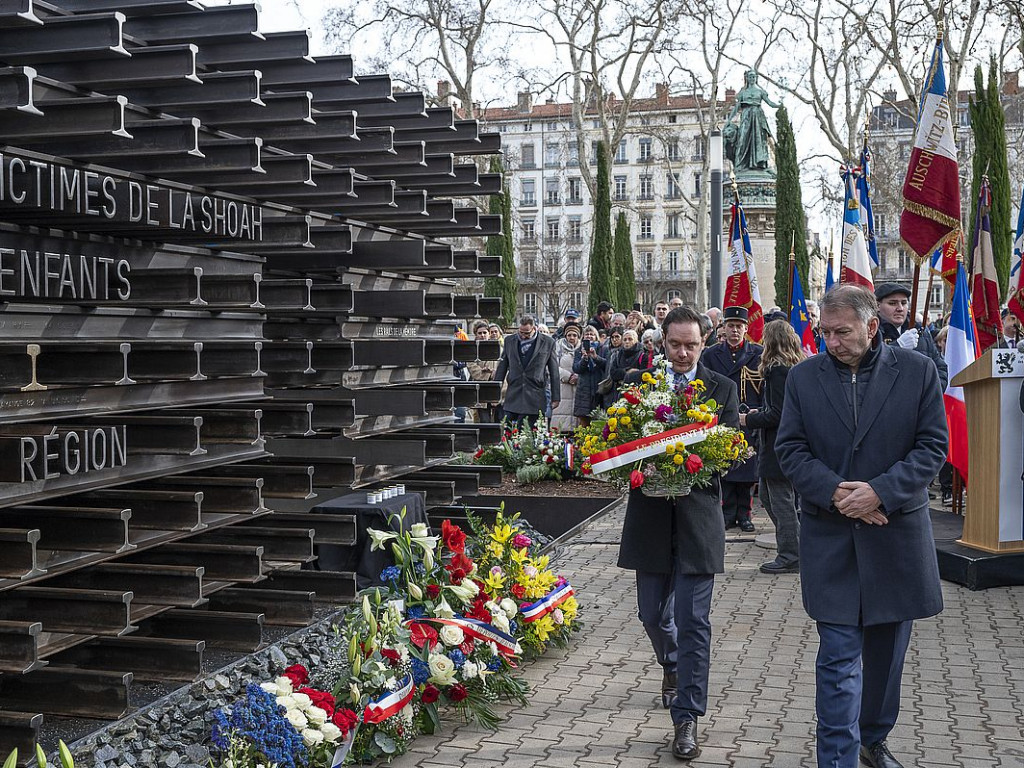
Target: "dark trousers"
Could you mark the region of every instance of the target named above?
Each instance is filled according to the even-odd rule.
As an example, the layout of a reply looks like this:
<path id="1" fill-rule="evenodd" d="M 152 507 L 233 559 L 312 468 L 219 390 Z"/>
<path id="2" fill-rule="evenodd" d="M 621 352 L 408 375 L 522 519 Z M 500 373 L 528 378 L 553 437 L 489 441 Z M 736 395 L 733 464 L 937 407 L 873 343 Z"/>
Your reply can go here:
<path id="1" fill-rule="evenodd" d="M 715 575 L 703 575 L 681 574 L 677 568 L 673 574 L 636 571 L 639 616 L 654 648 L 659 663 L 669 672 L 674 668 L 677 674 L 677 693 L 670 712 L 674 724 L 695 720 L 706 713 L 711 639 L 710 610 Z"/>
<path id="2" fill-rule="evenodd" d="M 504 416 L 509 426 L 514 426 L 522 428 L 532 428 L 535 424 L 538 418 L 538 413 L 528 414 L 518 414 L 505 411 Z"/>
<path id="3" fill-rule="evenodd" d="M 855 768 L 858 764 L 858 753 L 861 745 L 870 746 L 886 739 L 895 724 L 899 711 L 901 677 L 913 622 L 905 621 L 869 626 L 838 625 L 819 622 L 817 626 L 820 642 L 816 666 L 817 768 Z"/>
<path id="4" fill-rule="evenodd" d="M 751 519 L 752 495 L 753 483 L 745 482 L 731 482 L 724 479 L 721 483 L 722 489 L 722 498 L 724 519 L 727 525 L 736 522 Z"/>
<path id="5" fill-rule="evenodd" d="M 796 507 L 796 497 L 792 484 L 784 478 L 760 478 L 760 500 L 776 529 L 777 554 L 776 561 L 786 565 L 791 565 L 799 562 L 799 522 Z"/>

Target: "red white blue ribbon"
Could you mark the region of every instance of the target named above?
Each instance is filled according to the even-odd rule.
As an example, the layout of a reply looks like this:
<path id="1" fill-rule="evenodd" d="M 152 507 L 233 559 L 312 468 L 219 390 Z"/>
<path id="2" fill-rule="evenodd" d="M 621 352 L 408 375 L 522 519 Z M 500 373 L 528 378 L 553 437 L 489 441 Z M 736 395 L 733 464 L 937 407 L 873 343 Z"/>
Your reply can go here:
<path id="1" fill-rule="evenodd" d="M 492 625 L 476 619 L 453 617 L 451 618 L 425 618 L 405 621 L 406 626 L 426 622 L 459 627 L 467 637 L 489 643 L 494 643 L 500 653 L 506 656 L 513 656 L 517 653 L 516 649 L 517 643 L 515 637 L 501 631 Z"/>
<path id="2" fill-rule="evenodd" d="M 379 723 L 397 713 L 412 700 L 414 693 L 413 677 L 408 674 L 395 690 L 383 695 L 372 701 L 366 706 L 363 716 L 363 722 L 371 724 Z"/>
<path id="3" fill-rule="evenodd" d="M 572 471 L 574 464 L 574 447 L 573 443 L 567 441 L 565 445 L 566 468 Z"/>
<path id="4" fill-rule="evenodd" d="M 565 584 L 549 593 L 544 597 L 537 601 L 528 605 L 521 607 L 521 611 L 527 624 L 533 622 L 541 618 L 551 612 L 570 597 L 574 595 L 574 591 L 570 583 L 566 582 Z"/>
<path id="5" fill-rule="evenodd" d="M 351 729 L 346 737 L 343 741 L 337 748 L 332 759 L 331 768 L 339 768 L 343 765 L 348 754 L 351 750 L 358 728 L 358 724 Z"/>

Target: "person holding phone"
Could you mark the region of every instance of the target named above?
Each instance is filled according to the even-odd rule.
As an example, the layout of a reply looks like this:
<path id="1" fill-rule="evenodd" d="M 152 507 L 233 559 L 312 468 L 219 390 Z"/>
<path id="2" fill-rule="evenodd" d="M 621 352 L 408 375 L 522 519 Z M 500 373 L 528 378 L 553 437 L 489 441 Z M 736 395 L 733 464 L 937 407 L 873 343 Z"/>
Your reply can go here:
<path id="1" fill-rule="evenodd" d="M 579 347 L 575 350 L 572 367 L 572 372 L 577 375 L 577 379 L 573 405 L 573 415 L 579 418 L 581 424 L 585 425 L 589 424 L 591 412 L 601 405 L 601 397 L 597 390 L 597 385 L 605 376 L 607 360 L 601 352 L 597 331 L 589 325 L 583 330 L 583 338 Z"/>

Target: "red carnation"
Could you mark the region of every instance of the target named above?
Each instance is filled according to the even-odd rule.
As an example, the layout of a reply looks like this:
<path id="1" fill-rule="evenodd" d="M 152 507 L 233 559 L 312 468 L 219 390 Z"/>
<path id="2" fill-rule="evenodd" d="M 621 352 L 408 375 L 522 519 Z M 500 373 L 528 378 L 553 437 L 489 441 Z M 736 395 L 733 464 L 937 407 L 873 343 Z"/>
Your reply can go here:
<path id="1" fill-rule="evenodd" d="M 293 686 L 302 686 L 309 682 L 309 675 L 307 669 L 303 666 L 299 664 L 295 664 L 285 669 L 283 676 L 288 678 L 292 682 Z"/>
<path id="2" fill-rule="evenodd" d="M 332 723 L 341 730 L 344 738 L 358 723 L 358 718 L 355 712 L 350 709 L 337 709 L 334 713 L 331 719 Z"/>
<path id="3" fill-rule="evenodd" d="M 448 698 L 453 702 L 459 702 L 467 698 L 469 694 L 468 690 L 462 683 L 456 683 L 448 688 L 446 692 Z"/>
<path id="4" fill-rule="evenodd" d="M 411 628 L 410 639 L 417 647 L 422 648 L 426 645 L 432 650 L 438 643 L 438 632 L 426 623 L 418 622 L 413 624 Z"/>
<path id="5" fill-rule="evenodd" d="M 433 685 L 427 684 L 423 689 L 421 696 L 422 703 L 429 704 L 435 702 L 439 699 L 440 693 L 439 689 Z"/>
<path id="6" fill-rule="evenodd" d="M 512 594 L 518 599 L 522 599 L 525 598 L 525 589 L 522 585 L 517 583 L 512 586 L 511 589 Z"/>
<path id="7" fill-rule="evenodd" d="M 625 400 L 631 404 L 635 405 L 640 403 L 640 398 L 638 394 L 635 390 L 631 389 L 623 392 L 622 396 Z"/>
<path id="8" fill-rule="evenodd" d="M 457 525 L 452 523 L 447 519 L 442 522 L 442 539 L 446 547 L 453 552 L 458 553 L 464 553 L 465 549 L 466 535 L 464 531 Z"/>
<path id="9" fill-rule="evenodd" d="M 436 584 L 430 584 L 425 587 L 425 593 L 428 599 L 433 599 L 437 598 L 440 594 L 441 590 L 440 586 Z"/>
<path id="10" fill-rule="evenodd" d="M 397 650 L 390 648 L 381 648 L 381 655 L 390 662 L 393 667 L 400 662 L 400 655 Z"/>
<path id="11" fill-rule="evenodd" d="M 630 474 L 629 480 L 631 489 L 635 489 L 639 488 L 645 483 L 645 476 L 640 470 L 633 470 Z"/>
<path id="12" fill-rule="evenodd" d="M 469 657 L 473 651 L 475 647 L 475 641 L 471 638 L 466 638 L 463 643 L 458 646 L 465 656 Z"/>
<path id="13" fill-rule="evenodd" d="M 699 455 L 691 453 L 687 458 L 684 465 L 687 471 L 691 474 L 695 474 L 701 470 L 703 466 L 703 461 Z"/>

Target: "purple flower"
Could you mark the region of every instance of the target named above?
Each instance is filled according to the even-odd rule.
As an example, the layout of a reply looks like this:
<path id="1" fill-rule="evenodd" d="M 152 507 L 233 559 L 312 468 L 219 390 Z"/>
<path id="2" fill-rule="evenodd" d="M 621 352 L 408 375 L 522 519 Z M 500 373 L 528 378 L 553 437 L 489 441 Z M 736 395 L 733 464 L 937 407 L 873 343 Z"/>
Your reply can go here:
<path id="1" fill-rule="evenodd" d="M 606 423 L 603 429 L 602 434 L 602 438 L 603 440 L 607 440 L 610 433 L 610 430 Z"/>
<path id="2" fill-rule="evenodd" d="M 671 406 L 662 404 L 655 407 L 655 418 L 659 421 L 664 422 L 668 422 L 672 420 L 673 410 Z"/>
<path id="3" fill-rule="evenodd" d="M 529 536 L 519 533 L 513 537 L 512 542 L 513 547 L 517 548 L 517 549 L 530 546 L 532 544 L 532 540 Z"/>

